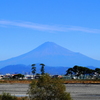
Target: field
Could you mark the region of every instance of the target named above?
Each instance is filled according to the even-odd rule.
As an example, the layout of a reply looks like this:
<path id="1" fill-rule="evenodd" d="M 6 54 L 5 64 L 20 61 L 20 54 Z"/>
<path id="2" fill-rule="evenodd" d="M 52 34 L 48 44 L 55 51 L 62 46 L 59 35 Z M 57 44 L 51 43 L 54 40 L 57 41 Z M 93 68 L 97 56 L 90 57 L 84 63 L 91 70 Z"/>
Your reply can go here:
<path id="1" fill-rule="evenodd" d="M 68 84 L 72 83 L 76 83 L 89 84 L 100 84 L 100 79 L 96 80 L 91 80 L 93 79 L 89 80 L 75 80 L 71 79 L 73 80 L 70 79 L 68 80 L 64 80 L 63 83 Z M 27 84 L 31 83 L 31 80 L 0 80 L 0 83 L 13 83 L 11 84 L 16 83 L 22 83 Z"/>

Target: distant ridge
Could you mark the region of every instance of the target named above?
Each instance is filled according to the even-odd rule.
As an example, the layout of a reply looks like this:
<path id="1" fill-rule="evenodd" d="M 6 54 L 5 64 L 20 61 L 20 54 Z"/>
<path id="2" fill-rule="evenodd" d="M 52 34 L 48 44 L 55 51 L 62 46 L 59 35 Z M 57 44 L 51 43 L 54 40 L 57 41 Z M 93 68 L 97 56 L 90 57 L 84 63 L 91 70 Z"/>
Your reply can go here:
<path id="1" fill-rule="evenodd" d="M 92 66 L 99 67 L 100 65 L 100 61 L 98 60 L 93 59 L 84 55 L 83 54 L 74 52 L 67 49 L 63 47 L 58 45 L 58 44 L 51 42 L 46 42 L 42 44 L 36 48 L 29 52 L 19 56 L 15 57 L 12 58 L 7 60 L 1 61 L 0 62 L 0 68 L 4 67 L 8 65 L 22 64 L 26 65 L 30 65 L 34 63 L 43 63 L 48 66 L 57 66 L 72 67 L 75 65 L 86 66 Z"/>
<path id="2" fill-rule="evenodd" d="M 8 73 L 12 74 L 16 74 L 20 73 L 25 75 L 26 74 L 32 74 L 31 69 L 32 66 L 28 66 L 19 64 L 17 65 L 9 65 L 4 67 L 0 69 L 0 74 L 4 74 Z M 64 67 L 60 66 L 62 67 L 55 67 L 51 66 L 53 67 L 47 66 L 45 66 L 45 73 L 47 73 L 51 75 L 58 75 L 56 74 L 61 75 L 62 75 L 66 74 L 66 70 L 69 68 Z M 40 64 L 36 64 L 35 66 L 36 68 L 36 73 L 37 73 L 41 74 L 41 70 L 40 72 L 41 67 Z"/>

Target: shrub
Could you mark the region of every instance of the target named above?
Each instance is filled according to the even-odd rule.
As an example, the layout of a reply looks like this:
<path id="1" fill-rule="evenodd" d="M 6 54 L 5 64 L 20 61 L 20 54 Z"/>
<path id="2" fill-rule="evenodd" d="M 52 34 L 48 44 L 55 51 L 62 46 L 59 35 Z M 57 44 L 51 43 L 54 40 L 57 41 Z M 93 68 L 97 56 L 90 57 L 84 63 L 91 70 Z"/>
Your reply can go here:
<path id="1" fill-rule="evenodd" d="M 45 74 L 41 76 L 37 81 L 35 80 L 34 79 L 30 85 L 29 84 L 29 88 L 28 92 L 30 100 L 72 100 L 71 95 L 70 97 L 70 93 L 64 91 L 66 91 L 66 88 L 64 84 L 62 84 L 62 80 L 58 78 L 53 78 L 53 79 L 47 74 Z"/>
<path id="2" fill-rule="evenodd" d="M 13 96 L 10 95 L 12 94 L 6 93 L 2 93 L 0 96 L 0 100 L 17 100 L 17 97 Z"/>

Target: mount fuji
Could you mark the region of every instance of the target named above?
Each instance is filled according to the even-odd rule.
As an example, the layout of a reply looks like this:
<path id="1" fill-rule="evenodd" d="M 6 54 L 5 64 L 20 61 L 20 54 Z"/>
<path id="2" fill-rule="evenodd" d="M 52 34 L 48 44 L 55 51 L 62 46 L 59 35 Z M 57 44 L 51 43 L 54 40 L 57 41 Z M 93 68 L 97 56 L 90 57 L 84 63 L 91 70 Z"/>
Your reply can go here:
<path id="1" fill-rule="evenodd" d="M 74 65 L 85 66 L 92 66 L 99 67 L 100 65 L 100 61 L 98 60 L 93 59 L 84 55 L 83 54 L 71 51 L 63 47 L 56 44 L 57 43 L 50 42 L 46 42 L 36 48 L 29 52 L 16 57 L 11 58 L 6 60 L 0 61 L 0 68 L 4 67 L 8 65 L 14 65 L 19 64 L 30 65 L 34 63 L 34 64 L 37 63 L 43 63 L 48 66 L 56 66 L 54 67 L 58 66 L 69 67 L 73 67 Z"/>

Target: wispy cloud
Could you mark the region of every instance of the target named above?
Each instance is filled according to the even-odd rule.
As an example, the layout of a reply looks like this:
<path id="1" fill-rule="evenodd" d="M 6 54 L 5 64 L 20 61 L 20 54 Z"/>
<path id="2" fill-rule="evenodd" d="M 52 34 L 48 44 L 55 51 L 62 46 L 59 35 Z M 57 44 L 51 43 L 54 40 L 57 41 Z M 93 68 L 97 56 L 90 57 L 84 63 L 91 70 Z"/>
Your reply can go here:
<path id="1" fill-rule="evenodd" d="M 51 25 L 47 25 L 39 24 L 28 22 L 20 22 L 16 21 L 18 22 L 10 21 L 1 20 L 0 23 L 0 27 L 3 26 L 16 26 L 20 27 L 29 28 L 37 30 L 48 31 L 59 31 L 63 32 L 74 31 L 78 31 L 90 33 L 100 33 L 100 29 L 91 29 L 83 27 L 73 26 L 67 26 L 69 25 L 65 26 Z"/>

